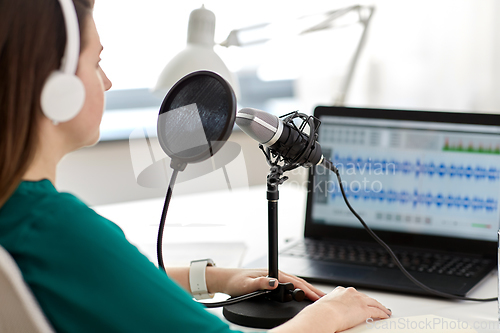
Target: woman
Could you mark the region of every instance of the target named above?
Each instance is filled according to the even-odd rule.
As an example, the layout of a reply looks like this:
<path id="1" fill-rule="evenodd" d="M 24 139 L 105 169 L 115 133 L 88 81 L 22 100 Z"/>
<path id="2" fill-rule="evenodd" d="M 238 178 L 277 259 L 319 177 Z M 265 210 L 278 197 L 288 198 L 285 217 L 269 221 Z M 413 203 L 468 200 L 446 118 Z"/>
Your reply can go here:
<path id="1" fill-rule="evenodd" d="M 54 187 L 57 165 L 64 155 L 79 148 L 95 144 L 99 136 L 99 127 L 104 106 L 104 91 L 111 87 L 111 83 L 99 66 L 99 55 L 102 49 L 92 15 L 93 0 L 73 0 L 78 17 L 81 43 L 76 73 L 85 88 L 84 104 L 77 116 L 70 120 L 56 124 L 42 112 L 40 103 L 42 88 L 49 75 L 60 67 L 66 41 L 64 21 L 58 0 L 1 0 L 0 5 L 0 243 L 13 256 L 46 316 L 58 332 L 230 332 L 226 323 L 210 314 L 189 296 L 188 268 L 168 269 L 168 277 L 151 263 L 133 246 L 129 244 L 118 227 L 96 213 L 72 195 L 58 192 Z M 376 301 L 350 288 L 339 287 L 327 295 L 302 280 L 280 272 L 280 282 L 291 282 L 306 292 L 307 297 L 316 302 L 287 323 L 271 331 L 276 332 L 330 332 L 344 330 L 370 318 L 387 318 L 391 312 Z M 266 270 L 243 270 L 208 267 L 206 272 L 208 292 L 224 292 L 234 296 L 261 289 L 274 289 L 277 285 L 274 280 L 266 277 Z"/>

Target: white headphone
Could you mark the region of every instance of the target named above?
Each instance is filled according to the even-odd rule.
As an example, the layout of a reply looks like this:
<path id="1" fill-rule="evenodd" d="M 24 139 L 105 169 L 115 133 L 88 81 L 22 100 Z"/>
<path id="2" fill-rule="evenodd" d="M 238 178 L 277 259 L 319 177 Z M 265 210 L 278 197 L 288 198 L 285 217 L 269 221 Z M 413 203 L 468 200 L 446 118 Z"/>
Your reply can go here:
<path id="1" fill-rule="evenodd" d="M 83 106 L 85 98 L 85 89 L 83 84 L 79 78 L 75 75 L 78 63 L 80 48 L 80 35 L 77 14 L 72 0 L 58 0 L 60 4 L 64 18 L 67 38 L 64 54 L 62 61 L 61 68 L 51 73 L 44 85 L 41 96 L 41 108 L 46 117 L 53 121 L 54 124 L 67 121 L 75 117 L 79 112 Z"/>

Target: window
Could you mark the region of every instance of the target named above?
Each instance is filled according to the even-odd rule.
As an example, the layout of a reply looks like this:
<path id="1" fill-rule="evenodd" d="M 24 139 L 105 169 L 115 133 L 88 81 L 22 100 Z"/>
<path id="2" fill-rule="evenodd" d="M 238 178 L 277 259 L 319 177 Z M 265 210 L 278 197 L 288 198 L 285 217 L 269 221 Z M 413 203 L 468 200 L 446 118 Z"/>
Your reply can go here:
<path id="1" fill-rule="evenodd" d="M 366 45 L 358 62 L 345 104 L 351 106 L 490 111 L 497 112 L 500 108 L 500 59 L 497 50 L 500 43 L 500 35 L 495 33 L 500 27 L 495 15 L 500 8 L 498 1 L 454 0 L 374 0 L 376 10 L 368 32 Z M 217 16 L 215 42 L 222 42 L 231 30 L 255 25 L 264 22 L 282 22 L 303 16 L 337 9 L 338 4 L 322 0 L 292 3 L 282 0 L 271 1 L 257 0 L 249 1 L 211 0 L 204 1 L 120 0 L 97 0 L 94 15 L 104 48 L 101 65 L 113 82 L 113 89 L 107 94 L 108 102 L 101 130 L 103 140 L 126 138 L 131 126 L 154 126 L 162 97 L 152 95 L 150 91 L 165 65 L 186 46 L 187 26 L 190 12 L 203 4 Z M 307 39 L 290 38 L 260 46 L 241 48 L 215 46 L 216 51 L 239 78 L 241 95 L 239 99 L 241 106 L 249 106 L 280 114 L 296 110 L 310 114 L 317 104 L 332 104 L 339 90 L 339 84 L 346 71 L 362 29 L 345 27 L 311 34 Z M 346 1 L 341 6 L 358 4 L 353 1 Z"/>

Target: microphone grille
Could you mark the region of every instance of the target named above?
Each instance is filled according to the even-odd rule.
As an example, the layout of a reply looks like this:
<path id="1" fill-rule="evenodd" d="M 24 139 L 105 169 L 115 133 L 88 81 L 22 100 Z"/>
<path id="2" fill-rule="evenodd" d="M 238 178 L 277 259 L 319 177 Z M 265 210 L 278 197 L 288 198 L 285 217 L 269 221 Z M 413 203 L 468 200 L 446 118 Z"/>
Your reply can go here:
<path id="1" fill-rule="evenodd" d="M 275 116 L 266 112 L 251 108 L 243 108 L 236 114 L 236 123 L 242 131 L 260 143 L 264 144 L 272 139 L 278 129 L 278 118 Z"/>

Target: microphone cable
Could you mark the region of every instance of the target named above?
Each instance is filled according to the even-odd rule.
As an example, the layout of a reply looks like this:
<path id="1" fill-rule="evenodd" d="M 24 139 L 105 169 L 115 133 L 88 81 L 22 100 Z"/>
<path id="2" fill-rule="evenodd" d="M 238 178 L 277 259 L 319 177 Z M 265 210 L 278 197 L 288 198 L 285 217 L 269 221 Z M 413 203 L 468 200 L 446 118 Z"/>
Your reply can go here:
<path id="1" fill-rule="evenodd" d="M 196 301 L 199 303 L 203 305 L 207 308 L 214 308 L 226 306 L 238 303 L 259 296 L 270 293 L 273 290 L 260 290 L 245 295 L 234 297 L 232 297 L 224 301 L 216 302 L 204 302 Z"/>
<path id="2" fill-rule="evenodd" d="M 158 265 L 166 274 L 166 270 L 164 266 L 162 250 L 162 246 L 163 234 L 165 223 L 167 213 L 169 205 L 172 195 L 174 185 L 177 177 L 178 171 L 177 169 L 173 169 L 173 170 L 167 191 L 165 200 L 160 221 L 158 234 L 157 239 L 157 251 Z"/>
<path id="3" fill-rule="evenodd" d="M 431 294 L 450 299 L 484 302 L 496 301 L 499 297 L 485 298 L 474 298 L 445 293 L 429 287 L 419 281 L 409 273 L 399 260 L 395 254 L 389 246 L 372 231 L 361 217 L 350 204 L 347 198 L 343 187 L 339 170 L 335 167 L 331 161 L 324 159 L 322 165 L 331 171 L 335 173 L 344 200 L 351 213 L 356 217 L 373 239 L 383 247 L 389 254 L 394 261 L 396 265 L 407 278 L 422 289 Z"/>
<path id="4" fill-rule="evenodd" d="M 179 170 L 173 169 L 166 195 L 160 221 L 157 239 L 157 251 L 158 265 L 160 269 L 164 271 L 164 273 L 168 275 L 164 266 L 163 256 L 162 251 L 162 247 L 163 233 L 167 214 L 174 187 L 177 177 Z M 195 301 L 203 305 L 208 308 L 214 308 L 226 306 L 238 303 L 252 298 L 270 293 L 273 290 L 260 290 L 251 293 L 231 298 L 227 300 L 218 302 L 205 302 Z"/>

